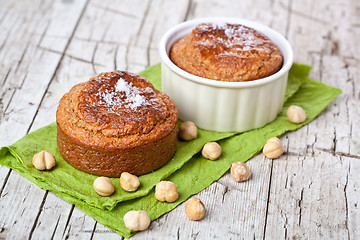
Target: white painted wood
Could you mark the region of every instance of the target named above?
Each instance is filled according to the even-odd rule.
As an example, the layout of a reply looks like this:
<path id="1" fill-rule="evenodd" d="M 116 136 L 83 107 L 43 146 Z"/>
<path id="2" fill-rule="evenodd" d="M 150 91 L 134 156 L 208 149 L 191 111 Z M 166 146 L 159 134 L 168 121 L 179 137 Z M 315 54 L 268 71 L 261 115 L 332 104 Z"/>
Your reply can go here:
<path id="1" fill-rule="evenodd" d="M 98 239 L 99 240 L 106 239 L 119 240 L 123 240 L 124 238 L 120 235 L 116 233 L 112 230 L 108 228 L 101 224 L 102 223 L 97 222 L 97 223 L 96 227 L 94 231 L 93 238 L 94 240 Z"/>
<path id="2" fill-rule="evenodd" d="M 43 49 L 42 44 L 52 32 L 56 31 L 59 40 L 68 42 L 82 10 L 84 6 L 84 1 L 79 1 L 70 8 L 64 3 L 50 1 L 34 3 L 15 1 L 9 3 L 9 11 L 1 23 L 5 28 L 18 20 L 15 19 L 21 19 L 21 22 L 10 29 L 10 33 L 2 46 L 0 53 L 1 64 L 5 69 L 9 69 L 6 74 L 2 79 L 1 97 L 2 107 L 1 111 L 0 142 L 1 146 L 12 143 L 24 135 L 30 126 L 49 83 L 53 77 L 63 54 Z M 54 46 L 61 51 L 65 51 L 65 45 L 55 41 L 53 41 Z M 15 6 L 26 8 L 25 14 L 21 11 L 17 12 Z M 69 13 L 64 15 L 67 7 Z M 60 45 L 64 47 L 60 49 Z M 11 129 L 14 131 L 7 131 Z"/>
<path id="3" fill-rule="evenodd" d="M 360 25 L 359 2 L 355 0 L 339 1 L 248 0 L 240 1 L 214 1 L 194 0 L 168 1 L 164 0 L 132 1 L 88 0 L 88 1 L 0 1 L 0 146 L 10 144 L 27 133 L 54 121 L 58 99 L 75 84 L 86 80 L 100 72 L 116 69 L 137 72 L 159 61 L 157 45 L 164 32 L 178 22 L 199 17 L 222 16 L 246 18 L 266 24 L 288 37 L 294 49 L 295 60 L 313 65 L 310 77 L 341 88 L 344 92 L 310 124 L 281 138 L 286 148 L 286 153 L 278 160 L 268 160 L 260 154 L 248 162 L 253 174 L 251 179 L 244 183 L 234 183 L 229 173 L 197 195 L 206 205 L 207 213 L 204 219 L 198 222 L 189 221 L 184 213 L 184 204 L 154 221 L 149 230 L 135 235 L 132 239 L 283 239 L 301 238 L 310 239 L 360 239 L 359 171 L 360 147 L 360 114 L 358 104 L 360 97 L 360 77 L 359 44 L 354 40 L 360 38 Z M 117 234 L 96 221 L 77 208 L 50 192 L 43 191 L 16 173 L 0 165 L 0 239 L 32 238 L 39 239 L 124 239 Z"/>
<path id="4" fill-rule="evenodd" d="M 313 156 L 286 156 L 274 161 L 272 176 L 268 213 L 267 218 L 266 237 L 271 239 L 276 238 L 305 238 L 316 239 L 320 238 L 329 239 L 347 239 L 349 232 L 346 225 L 347 218 L 346 203 L 344 196 L 344 190 L 348 180 L 348 161 L 342 161 L 342 159 L 325 152 L 320 152 Z"/>
<path id="5" fill-rule="evenodd" d="M 354 86 L 354 68 L 349 67 L 358 64 L 345 60 L 350 57 L 339 51 L 348 40 L 356 36 L 355 31 L 343 28 L 341 22 L 330 20 L 342 10 L 345 18 L 351 15 L 348 3 L 341 4 L 341 10 L 335 10 L 331 5 L 324 2 L 315 3 L 311 1 L 299 3 L 294 1 L 292 5 L 291 24 L 289 36 L 296 53 L 296 49 L 309 49 L 307 54 L 298 53 L 296 56 L 300 59 L 308 59 L 315 66 L 311 74 L 314 78 L 342 89 L 343 93 L 317 118 L 309 125 L 295 132 L 287 134 L 288 158 L 274 161 L 266 229 L 266 238 L 350 239 L 356 239 L 360 236 L 357 228 L 356 217 L 349 220 L 349 210 L 355 217 L 360 214 L 356 201 L 349 205 L 348 194 L 349 190 L 354 193 L 359 188 L 355 183 L 349 188 L 348 182 L 352 177 L 350 171 L 351 162 L 356 161 L 359 156 L 358 152 L 353 153 L 349 150 L 358 144 L 358 137 L 352 137 L 352 119 L 358 119 L 358 109 L 354 104 L 358 98 L 354 92 L 358 91 Z M 322 12 L 322 18 L 318 19 L 318 12 Z M 352 118 L 349 117 L 349 112 L 353 113 Z M 351 160 L 344 156 L 353 156 Z M 306 10 L 301 12 L 300 8 Z"/>
<path id="6" fill-rule="evenodd" d="M 32 233 L 32 238 L 35 239 L 44 239 L 44 240 L 52 238 L 52 237 L 56 239 L 64 238 L 67 236 L 69 229 L 69 219 L 72 214 L 74 209 L 73 205 L 67 202 L 51 192 L 49 192 L 44 199 L 43 198 L 44 203 L 42 207 L 40 215 L 37 221 L 34 229 Z"/>
<path id="7" fill-rule="evenodd" d="M 7 239 L 23 239 L 28 237 L 32 229 L 32 225 L 30 224 L 35 219 L 39 209 L 41 208 L 43 198 L 47 193 L 38 188 L 36 185 L 30 183 L 19 174 L 14 171 L 12 171 L 2 192 L 1 196 L 0 207 L 1 211 L 0 212 L 1 220 L 0 225 L 1 227 L 0 236 Z"/>
<path id="8" fill-rule="evenodd" d="M 72 212 L 69 219 L 68 225 L 66 226 L 65 233 L 64 235 L 56 236 L 57 239 L 91 239 L 93 235 L 96 228 L 97 222 L 91 217 L 87 215 L 81 210 L 79 208 L 75 207 Z"/>
<path id="9" fill-rule="evenodd" d="M 205 218 L 200 221 L 192 221 L 187 218 L 184 211 L 184 203 L 180 205 L 175 209 L 152 223 L 149 232 L 141 232 L 130 239 L 143 239 L 147 238 L 154 239 L 249 239 L 259 239 L 264 237 L 264 230 L 268 191 L 271 166 L 272 162 L 260 155 L 249 161 L 248 165 L 252 172 L 250 180 L 246 182 L 238 183 L 233 180 L 229 173 L 225 174 L 219 181 L 213 184 L 195 196 L 203 202 L 206 208 Z"/>
<path id="10" fill-rule="evenodd" d="M 10 144 L 28 133 L 38 109 L 59 64 L 65 49 L 71 37 L 86 1 L 78 1 L 70 7 L 65 2 L 41 1 L 8 1 L 0 5 L 7 8 L 5 16 L 0 23 L 1 28 L 9 32 L 1 45 L 0 56 L 2 69 L 8 69 L 5 76 L 1 78 L 0 131 L 0 146 Z M 1 176 L 0 215 L 0 238 L 9 239 L 18 239 L 31 238 L 36 225 L 36 221 L 39 214 L 43 209 L 44 201 L 48 193 L 40 189 L 15 172 L 1 166 Z M 54 50 L 60 50 L 60 53 L 45 48 L 40 45 L 56 30 L 58 41 L 52 41 Z"/>

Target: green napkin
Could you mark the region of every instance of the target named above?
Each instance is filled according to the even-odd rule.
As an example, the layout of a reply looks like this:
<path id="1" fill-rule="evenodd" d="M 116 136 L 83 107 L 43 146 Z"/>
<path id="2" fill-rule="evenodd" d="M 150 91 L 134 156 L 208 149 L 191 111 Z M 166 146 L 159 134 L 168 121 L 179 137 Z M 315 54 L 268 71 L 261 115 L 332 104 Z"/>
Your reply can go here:
<path id="1" fill-rule="evenodd" d="M 259 152 L 268 138 L 275 136 L 279 136 L 287 131 L 295 130 L 315 118 L 342 90 L 306 78 L 311 68 L 305 65 L 294 64 L 289 74 L 289 79 L 286 94 L 286 101 L 283 110 L 276 120 L 262 128 L 242 133 L 222 133 L 199 130 L 199 138 L 190 142 L 178 141 L 177 152 L 171 161 L 160 169 L 149 174 L 140 177 L 142 185 L 136 193 L 127 193 L 121 189 L 118 178 L 112 179 L 116 190 L 115 194 L 106 198 L 98 196 L 92 188 L 92 183 L 97 176 L 81 172 L 73 168 L 62 159 L 56 148 L 56 124 L 51 124 L 34 132 L 29 134 L 14 144 L 0 149 L 0 164 L 16 170 L 25 177 L 42 188 L 52 191 L 69 202 L 74 204 L 103 224 L 114 230 L 125 237 L 129 237 L 135 233 L 126 229 L 122 219 L 125 213 L 130 210 L 146 210 L 152 220 L 171 210 L 190 196 L 199 192 L 221 177 L 230 167 L 231 162 L 247 160 Z M 179 199 L 173 203 L 163 203 L 155 200 L 153 187 L 159 181 L 166 178 L 175 183 L 179 193 Z M 43 149 L 53 153 L 57 160 L 57 167 L 51 172 L 36 171 L 32 166 L 31 161 L 33 155 Z M 198 153 L 203 145 L 209 141 L 218 141 L 223 149 L 223 155 L 216 161 L 209 161 L 205 159 Z M 304 108 L 307 114 L 307 121 L 301 124 L 291 124 L 286 117 L 286 110 L 289 105 L 298 105 Z M 153 82 L 155 87 L 160 88 L 160 64 L 145 69 L 141 74 Z"/>
<path id="2" fill-rule="evenodd" d="M 56 137 L 56 122 L 49 125 L 27 135 L 11 146 L 1 148 L 0 153 L 0 164 L 14 169 L 20 173 L 25 177 L 43 189 L 50 190 L 62 197 L 64 193 L 81 200 L 95 207 L 111 210 L 119 202 L 147 195 L 156 184 L 170 175 L 177 170 L 190 159 L 195 154 L 200 151 L 202 147 L 206 142 L 219 140 L 234 135 L 234 133 L 225 133 L 204 131 L 199 129 L 199 138 L 189 144 L 188 142 L 178 141 L 176 153 L 172 159 L 163 167 L 153 172 L 139 177 L 141 185 L 137 191 L 132 193 L 126 192 L 121 188 L 119 178 L 111 178 L 116 190 L 110 197 L 101 197 L 94 191 L 92 183 L 98 176 L 82 172 L 74 168 L 63 159 L 57 150 Z M 53 171 L 39 171 L 32 166 L 32 156 L 42 150 L 46 150 L 50 152 L 55 156 L 57 164 Z M 14 162 L 15 157 L 19 162 Z"/>

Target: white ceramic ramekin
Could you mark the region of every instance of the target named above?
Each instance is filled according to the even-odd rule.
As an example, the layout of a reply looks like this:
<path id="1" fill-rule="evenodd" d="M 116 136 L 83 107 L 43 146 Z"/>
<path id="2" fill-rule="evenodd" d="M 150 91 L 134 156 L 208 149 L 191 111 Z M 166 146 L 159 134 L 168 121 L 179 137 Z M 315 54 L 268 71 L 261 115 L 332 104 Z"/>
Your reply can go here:
<path id="1" fill-rule="evenodd" d="M 186 121 L 192 121 L 199 127 L 207 130 L 227 132 L 235 131 L 240 132 L 249 130 L 261 127 L 274 120 L 281 110 L 283 105 L 288 75 L 288 72 L 293 62 L 293 52 L 291 47 L 287 40 L 279 33 L 261 24 L 247 20 L 231 18 L 203 18 L 189 21 L 179 24 L 167 31 L 160 41 L 159 50 L 162 63 L 161 67 L 162 75 L 162 90 L 172 98 L 178 109 L 180 119 Z M 256 80 L 245 82 L 225 82 L 208 79 L 196 76 L 185 71 L 176 66 L 169 58 L 169 52 L 174 43 L 190 33 L 198 24 L 207 22 L 216 23 L 235 23 L 244 25 L 253 28 L 269 37 L 280 48 L 284 59 L 282 68 L 274 74 L 268 77 Z"/>

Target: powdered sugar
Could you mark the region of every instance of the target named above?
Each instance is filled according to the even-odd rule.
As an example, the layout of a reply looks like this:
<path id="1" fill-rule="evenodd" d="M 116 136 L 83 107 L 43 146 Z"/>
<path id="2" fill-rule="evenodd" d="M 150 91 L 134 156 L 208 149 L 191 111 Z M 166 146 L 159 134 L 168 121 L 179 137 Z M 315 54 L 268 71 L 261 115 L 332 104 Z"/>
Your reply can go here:
<path id="1" fill-rule="evenodd" d="M 199 38 L 197 43 L 204 46 L 214 47 L 217 44 L 221 44 L 224 48 L 240 51 L 246 51 L 256 48 L 267 42 L 267 40 L 263 38 L 258 38 L 254 35 L 261 36 L 262 34 L 258 32 L 255 34 L 254 30 L 242 25 L 237 24 L 217 23 L 213 23 L 209 24 L 202 24 L 196 27 L 200 32 L 198 33 L 207 33 L 205 38 L 202 34 L 198 36 Z"/>
<path id="2" fill-rule="evenodd" d="M 221 29 L 225 29 L 227 27 L 227 23 L 223 22 L 218 22 L 220 23 L 212 23 L 211 25 L 213 29 L 217 29 L 217 28 Z"/>
<path id="3" fill-rule="evenodd" d="M 228 28 L 224 30 L 225 35 L 229 38 L 233 38 L 235 34 L 235 32 L 234 28 Z"/>
<path id="4" fill-rule="evenodd" d="M 131 96 L 131 99 L 129 99 L 129 105 L 131 109 L 134 109 L 140 106 L 145 102 L 145 98 L 141 95 L 137 94 L 139 95 Z"/>
<path id="5" fill-rule="evenodd" d="M 107 108 L 109 112 L 116 113 L 119 108 L 135 110 L 142 106 L 146 106 L 152 103 L 150 98 L 148 102 L 145 95 L 152 95 L 156 93 L 149 87 L 144 89 L 140 89 L 132 84 L 132 83 L 127 81 L 122 78 L 119 78 L 115 85 L 113 91 L 106 89 L 102 92 L 94 94 L 99 97 L 99 101 L 96 103 L 99 105 Z"/>
<path id="6" fill-rule="evenodd" d="M 115 91 L 120 92 L 125 92 L 126 95 L 129 95 L 130 94 L 132 89 L 134 89 L 134 87 L 132 83 L 131 82 L 129 83 L 124 80 L 125 79 L 119 78 L 115 86 Z"/>

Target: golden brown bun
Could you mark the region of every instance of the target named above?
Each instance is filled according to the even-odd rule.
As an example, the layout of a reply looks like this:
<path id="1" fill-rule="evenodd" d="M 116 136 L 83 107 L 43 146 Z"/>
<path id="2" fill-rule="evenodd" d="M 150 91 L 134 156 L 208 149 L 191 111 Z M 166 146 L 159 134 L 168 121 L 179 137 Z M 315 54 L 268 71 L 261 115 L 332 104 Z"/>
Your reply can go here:
<path id="1" fill-rule="evenodd" d="M 136 175 L 140 175 L 150 172 L 159 168 L 171 159 L 175 151 L 177 138 L 176 136 L 177 110 L 173 102 L 166 94 L 155 89 L 149 81 L 139 75 L 121 71 L 102 73 L 86 82 L 76 85 L 61 98 L 57 111 L 57 141 L 58 149 L 63 158 L 73 166 L 82 171 L 98 175 L 113 177 L 119 177 L 122 172 L 129 172 Z"/>
<path id="2" fill-rule="evenodd" d="M 283 58 L 281 53 L 277 46 L 267 37 L 261 33 L 251 28 L 238 24 L 219 24 L 205 23 L 199 25 L 187 36 L 175 43 L 172 48 L 170 54 L 171 60 L 179 67 L 185 71 L 198 76 L 210 79 L 222 81 L 237 82 L 254 80 L 266 77 L 271 75 L 278 71 L 281 67 L 283 62 Z"/>

